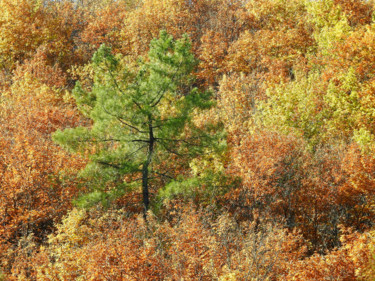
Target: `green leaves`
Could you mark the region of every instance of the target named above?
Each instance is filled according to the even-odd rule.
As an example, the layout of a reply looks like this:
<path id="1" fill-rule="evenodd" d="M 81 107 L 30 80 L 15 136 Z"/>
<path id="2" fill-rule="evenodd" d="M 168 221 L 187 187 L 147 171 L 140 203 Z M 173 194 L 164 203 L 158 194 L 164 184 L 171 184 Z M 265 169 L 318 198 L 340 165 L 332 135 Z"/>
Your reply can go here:
<path id="1" fill-rule="evenodd" d="M 73 151 L 90 152 L 90 162 L 80 175 L 89 180 L 94 193 L 84 197 L 91 202 L 96 200 L 103 202 L 103 198 L 114 198 L 116 194 L 123 194 L 122 190 L 142 174 L 143 191 L 148 194 L 148 180 L 154 180 L 157 175 L 165 175 L 164 168 L 169 157 L 173 155 L 182 161 L 187 161 L 201 152 L 201 148 L 210 145 L 211 136 L 195 126 L 191 119 L 191 115 L 201 109 L 208 109 L 212 104 L 210 93 L 200 91 L 192 86 L 194 80 L 192 73 L 197 63 L 191 51 L 191 44 L 187 36 L 179 40 L 175 40 L 163 30 L 159 38 L 152 41 L 147 59 L 139 61 L 137 69 L 133 71 L 128 70 L 121 57 L 113 55 L 109 47 L 102 45 L 94 55 L 92 61 L 94 72 L 94 83 L 91 91 L 85 91 L 78 82 L 73 93 L 80 111 L 92 120 L 91 128 L 81 127 L 58 132 L 53 136 L 56 142 Z"/>

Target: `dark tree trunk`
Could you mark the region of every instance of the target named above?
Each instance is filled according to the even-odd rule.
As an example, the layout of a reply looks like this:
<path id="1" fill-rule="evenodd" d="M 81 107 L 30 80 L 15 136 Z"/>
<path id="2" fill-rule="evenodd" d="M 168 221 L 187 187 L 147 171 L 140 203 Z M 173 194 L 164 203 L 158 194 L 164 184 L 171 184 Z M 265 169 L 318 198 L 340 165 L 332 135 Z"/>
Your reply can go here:
<path id="1" fill-rule="evenodd" d="M 149 167 L 152 160 L 152 156 L 154 148 L 155 139 L 153 133 L 153 129 L 151 116 L 149 116 L 149 143 L 147 155 L 147 158 L 143 165 L 142 170 L 142 186 L 143 198 L 144 212 L 144 216 L 146 219 L 148 208 L 149 210 L 149 201 L 150 203 L 149 196 L 148 180 L 149 178 Z"/>

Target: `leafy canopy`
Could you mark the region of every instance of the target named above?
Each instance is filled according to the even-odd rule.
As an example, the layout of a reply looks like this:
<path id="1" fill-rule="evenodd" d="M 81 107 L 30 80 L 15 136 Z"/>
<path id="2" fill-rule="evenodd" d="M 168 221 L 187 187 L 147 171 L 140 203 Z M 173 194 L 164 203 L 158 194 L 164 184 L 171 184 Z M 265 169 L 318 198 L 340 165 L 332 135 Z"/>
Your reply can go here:
<path id="1" fill-rule="evenodd" d="M 123 194 L 126 190 L 139 187 L 138 181 L 142 180 L 143 200 L 146 211 L 149 203 L 149 192 L 150 180 L 162 176 L 165 180 L 174 178 L 163 169 L 171 156 L 180 161 L 196 156 L 212 145 L 213 136 L 197 128 L 192 121 L 192 113 L 199 109 L 209 108 L 212 104 L 209 93 L 200 91 L 192 85 L 194 81 L 192 73 L 197 63 L 191 51 L 191 45 L 187 35 L 179 40 L 175 40 L 163 30 L 159 39 L 152 40 L 147 60 L 140 60 L 135 70 L 126 68 L 119 57 L 112 55 L 111 49 L 103 44 L 93 56 L 94 81 L 91 90 L 85 90 L 78 82 L 73 93 L 79 108 L 92 122 L 92 126 L 68 129 L 54 133 L 54 140 L 63 146 L 73 151 L 84 152 L 89 150 L 91 154 L 89 163 L 81 174 L 88 179 L 93 192 L 85 196 L 82 202 L 85 204 L 99 201 L 106 202 Z"/>

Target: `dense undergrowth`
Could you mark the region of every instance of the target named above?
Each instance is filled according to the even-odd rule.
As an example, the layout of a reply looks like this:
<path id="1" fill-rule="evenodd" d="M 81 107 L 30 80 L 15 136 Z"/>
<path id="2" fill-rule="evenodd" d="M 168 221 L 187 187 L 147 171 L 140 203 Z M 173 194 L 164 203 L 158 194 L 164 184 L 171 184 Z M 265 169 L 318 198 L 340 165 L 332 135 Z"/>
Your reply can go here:
<path id="1" fill-rule="evenodd" d="M 0 280 L 375 280 L 374 218 L 375 172 L 375 39 L 374 2 L 361 0 L 259 0 L 255 1 L 209 0 L 80 0 L 0 0 Z"/>

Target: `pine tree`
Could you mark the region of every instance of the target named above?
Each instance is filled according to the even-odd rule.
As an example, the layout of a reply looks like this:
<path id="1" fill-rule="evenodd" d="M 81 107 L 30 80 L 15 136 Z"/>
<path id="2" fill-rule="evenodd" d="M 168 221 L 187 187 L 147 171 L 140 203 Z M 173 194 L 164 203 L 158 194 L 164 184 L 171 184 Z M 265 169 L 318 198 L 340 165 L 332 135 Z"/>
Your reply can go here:
<path id="1" fill-rule="evenodd" d="M 81 198 L 86 205 L 100 201 L 105 202 L 118 197 L 131 188 L 137 187 L 138 180 L 142 182 L 143 203 L 145 214 L 149 208 L 150 202 L 149 187 L 150 179 L 163 175 L 163 171 L 157 169 L 174 154 L 178 159 L 196 156 L 212 145 L 213 137 L 197 128 L 192 121 L 192 115 L 196 110 L 208 108 L 213 104 L 209 92 L 202 92 L 193 86 L 194 80 L 192 73 L 197 63 L 191 51 L 191 45 L 187 35 L 179 40 L 175 40 L 163 30 L 159 39 L 154 39 L 151 43 L 147 61 L 140 59 L 137 66 L 132 69 L 124 67 L 120 56 L 114 56 L 109 48 L 103 44 L 94 55 L 92 61 L 94 72 L 93 86 L 87 91 L 78 82 L 73 93 L 79 108 L 92 122 L 91 127 L 79 127 L 56 132 L 53 137 L 57 143 L 73 151 L 90 151 L 90 161 L 81 174 L 90 180 L 92 191 Z"/>

